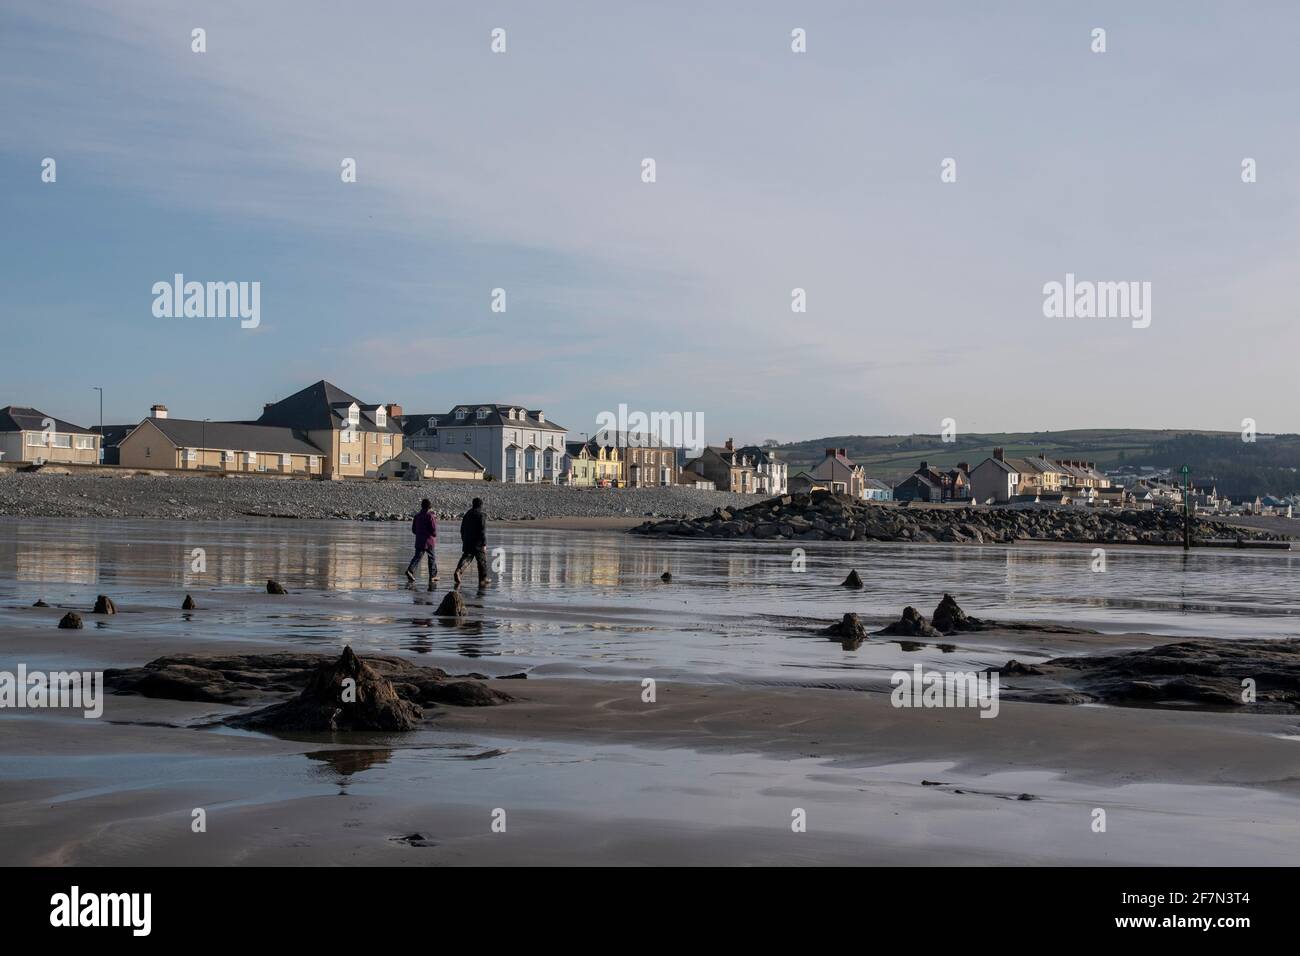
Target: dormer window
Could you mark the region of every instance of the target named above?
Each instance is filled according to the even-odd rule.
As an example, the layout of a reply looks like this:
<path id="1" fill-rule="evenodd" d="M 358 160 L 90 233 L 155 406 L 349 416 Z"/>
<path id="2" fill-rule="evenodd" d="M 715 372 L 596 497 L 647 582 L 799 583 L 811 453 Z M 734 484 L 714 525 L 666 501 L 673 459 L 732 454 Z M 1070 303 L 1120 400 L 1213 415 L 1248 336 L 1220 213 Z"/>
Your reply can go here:
<path id="1" fill-rule="evenodd" d="M 431 433 L 436 433 L 437 421 L 436 417 L 430 416 L 427 421 L 426 426 Z"/>
<path id="2" fill-rule="evenodd" d="M 480 420 L 487 419 L 490 410 L 486 407 L 482 407 L 477 410 L 477 418 Z"/>
<path id="3" fill-rule="evenodd" d="M 467 413 L 467 409 L 463 408 L 457 408 L 455 411 L 455 416 L 457 420 L 462 420 L 466 417 Z"/>
<path id="4" fill-rule="evenodd" d="M 359 407 L 355 402 L 349 406 L 348 410 L 347 419 L 350 425 L 355 426 L 360 423 L 360 411 Z"/>
<path id="5" fill-rule="evenodd" d="M 515 409 L 511 407 L 508 411 L 508 419 L 515 420 L 516 416 Z"/>
<path id="6" fill-rule="evenodd" d="M 385 427 L 387 422 L 387 415 L 386 410 L 382 405 L 375 411 L 375 421 L 377 426 Z"/>

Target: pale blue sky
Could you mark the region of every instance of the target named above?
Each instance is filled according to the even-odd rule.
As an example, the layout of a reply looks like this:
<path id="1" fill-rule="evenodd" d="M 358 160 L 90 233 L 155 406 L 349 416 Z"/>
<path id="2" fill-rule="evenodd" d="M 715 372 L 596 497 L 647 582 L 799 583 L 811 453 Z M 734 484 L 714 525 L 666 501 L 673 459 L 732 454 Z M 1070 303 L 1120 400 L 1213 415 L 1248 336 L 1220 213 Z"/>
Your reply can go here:
<path id="1" fill-rule="evenodd" d="M 5 363 L 0 404 L 29 404 L 85 424 L 97 420 L 96 383 L 106 386 L 106 421 L 136 421 L 157 400 L 181 417 L 253 418 L 264 404 L 323 376 L 363 398 L 433 412 L 463 401 L 526 402 L 580 433 L 605 409 L 703 411 L 708 441 L 938 430 L 945 416 L 971 431 L 1105 426 L 1237 428 L 1248 415 L 1265 431 L 1300 431 L 1290 387 L 1297 345 L 1300 62 L 1294 54 L 1300 11 L 1293 3 L 591 3 L 87 2 L 7 1 L 0 13 L 0 193 Z M 1083 278 L 1153 282 L 1153 325 L 1139 331 L 1123 320 L 1045 320 L 1041 287 L 1069 271 Z M 235 320 L 153 318 L 151 286 L 178 271 L 192 279 L 261 281 L 262 327 L 243 331 Z M 790 313 L 790 289 L 807 288 L 809 313 Z M 359 183 L 340 183 L 341 158 L 358 159 Z M 507 29 L 508 54 L 489 53 L 491 28 Z M 808 54 L 790 53 L 791 28 L 808 30 Z M 489 312 L 490 289 L 507 289 L 508 313 Z M 40 161 L 58 160 L 58 183 L 40 183 Z M 1239 181 L 1244 156 L 1258 160 L 1259 182 Z M 1090 53 L 1090 30 L 1107 29 L 1108 52 Z M 207 29 L 208 53 L 189 51 L 193 27 Z M 958 183 L 940 183 L 939 162 L 958 161 Z M 639 181 L 644 156 L 657 159 L 658 183 Z"/>

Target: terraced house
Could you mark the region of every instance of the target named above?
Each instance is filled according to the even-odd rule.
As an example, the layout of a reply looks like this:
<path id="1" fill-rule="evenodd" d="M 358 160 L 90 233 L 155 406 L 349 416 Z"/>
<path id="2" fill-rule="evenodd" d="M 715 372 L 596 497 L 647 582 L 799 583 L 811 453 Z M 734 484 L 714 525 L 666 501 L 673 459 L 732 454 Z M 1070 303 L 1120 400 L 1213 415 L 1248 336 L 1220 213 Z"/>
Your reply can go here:
<path id="1" fill-rule="evenodd" d="M 507 404 L 466 404 L 456 406 L 447 413 L 410 414 L 402 418 L 402 431 L 409 447 L 418 450 L 467 453 L 483 465 L 486 478 L 515 483 L 558 483 L 562 471 L 567 429 L 548 420 L 542 410 Z"/>
<path id="2" fill-rule="evenodd" d="M 96 464 L 99 459 L 99 436 L 94 431 L 51 416 L 35 408 L 10 405 L 0 409 L 0 462 L 19 462 L 26 463 L 49 462 Z"/>

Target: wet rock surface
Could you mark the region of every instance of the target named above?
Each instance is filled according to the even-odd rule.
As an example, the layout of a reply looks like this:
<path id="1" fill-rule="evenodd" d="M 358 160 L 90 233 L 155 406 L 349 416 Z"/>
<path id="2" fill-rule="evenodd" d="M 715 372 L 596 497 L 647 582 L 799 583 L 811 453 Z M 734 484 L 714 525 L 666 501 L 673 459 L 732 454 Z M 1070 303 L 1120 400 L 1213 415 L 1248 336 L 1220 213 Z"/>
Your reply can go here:
<path id="1" fill-rule="evenodd" d="M 899 621 L 892 623 L 877 633 L 884 635 L 892 635 L 912 637 L 939 637 L 944 635 L 934 627 L 929 620 L 912 606 L 906 606 L 903 611 Z"/>
<path id="2" fill-rule="evenodd" d="M 101 594 L 102 595 L 98 595 L 92 613 L 97 614 L 111 615 L 117 613 L 117 608 L 111 598 Z"/>
<path id="3" fill-rule="evenodd" d="M 1121 510 L 1076 508 L 952 507 L 906 507 L 862 501 L 826 492 L 813 492 L 776 497 L 734 509 L 715 509 L 712 514 L 688 520 L 649 521 L 632 529 L 632 533 L 689 537 L 795 540 L 888 541 L 979 543 L 1009 543 L 1017 541 L 1054 541 L 1106 544 L 1178 544 L 1183 538 L 1183 514 L 1167 510 Z M 1290 540 L 1285 536 L 1198 518 L 1193 523 L 1193 541 L 1226 540 Z"/>
<path id="4" fill-rule="evenodd" d="M 989 625 L 981 620 L 969 617 L 957 603 L 951 594 L 945 593 L 932 616 L 932 624 L 936 629 L 945 634 L 951 634 L 963 631 L 974 631 L 986 629 Z"/>
<path id="5" fill-rule="evenodd" d="M 841 584 L 841 587 L 852 589 L 862 589 L 864 586 L 863 582 L 856 569 L 849 571 L 849 573 Z"/>
<path id="6" fill-rule="evenodd" d="M 266 584 L 266 590 L 268 594 L 277 595 L 286 595 L 288 592 L 283 586 L 276 581 L 269 578 Z"/>
<path id="7" fill-rule="evenodd" d="M 1027 678 L 1006 696 L 1016 699 L 1067 703 L 1096 702 L 1133 706 L 1185 707 L 1192 709 L 1225 709 L 1248 713 L 1300 713 L 1300 640 L 1216 640 L 1202 639 L 1175 643 L 1110 655 L 1056 658 L 1037 665 L 1025 665 L 1013 660 L 997 671 L 1002 675 Z M 1253 681 L 1254 702 L 1247 700 L 1244 681 Z"/>
<path id="8" fill-rule="evenodd" d="M 464 618 L 467 613 L 467 606 L 459 590 L 451 590 L 444 596 L 435 613 L 437 617 L 450 618 Z"/>
<path id="9" fill-rule="evenodd" d="M 84 629 L 83 619 L 74 612 L 68 611 L 60 620 L 57 626 L 61 629 Z"/>
<path id="10" fill-rule="evenodd" d="M 237 705 L 264 704 L 294 694 L 293 698 L 228 720 L 232 725 L 266 730 L 409 729 L 420 716 L 420 707 L 433 704 L 484 706 L 512 701 L 512 696 L 476 681 L 450 678 L 441 668 L 420 666 L 401 658 L 373 655 L 358 659 L 349 646 L 340 657 L 320 654 L 279 653 L 219 656 L 167 656 L 137 668 L 105 670 L 105 686 L 113 692 L 155 698 Z M 346 677 L 356 681 L 356 702 L 361 709 L 348 709 L 342 702 L 342 682 Z"/>

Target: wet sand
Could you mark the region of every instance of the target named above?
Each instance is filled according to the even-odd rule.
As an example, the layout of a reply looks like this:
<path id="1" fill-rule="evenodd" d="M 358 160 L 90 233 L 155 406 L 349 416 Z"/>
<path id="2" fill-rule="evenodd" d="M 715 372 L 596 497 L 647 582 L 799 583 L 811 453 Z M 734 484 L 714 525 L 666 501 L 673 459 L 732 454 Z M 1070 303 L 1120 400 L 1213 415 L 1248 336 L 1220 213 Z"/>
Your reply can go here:
<path id="1" fill-rule="evenodd" d="M 168 654 L 301 650 L 396 654 L 458 674 L 530 674 L 526 680 L 493 681 L 518 699 L 497 707 L 433 707 L 417 732 L 280 738 L 210 727 L 239 707 L 109 695 L 99 721 L 55 711 L 0 711 L 0 864 L 687 864 L 1087 864 L 1290 865 L 1300 849 L 1300 715 L 1028 703 L 1009 699 L 1018 682 L 1009 676 L 997 719 L 981 719 L 975 709 L 895 709 L 887 697 L 890 671 L 915 664 L 962 669 L 1153 646 L 1171 641 L 1169 634 L 1119 628 L 1093 634 L 992 630 L 915 643 L 874 636 L 855 652 L 810 632 L 809 625 L 881 598 L 825 586 L 842 571 L 755 587 L 753 559 L 728 551 L 723 582 L 705 575 L 693 550 L 674 551 L 675 584 L 660 588 L 658 558 L 624 564 L 615 582 L 539 579 L 527 569 L 480 594 L 469 592 L 470 620 L 456 627 L 428 618 L 442 591 L 314 588 L 291 573 L 288 597 L 264 594 L 265 560 L 225 570 L 215 587 L 170 579 L 147 567 L 144 550 L 132 574 L 106 550 L 92 578 L 53 559 L 40 583 L 22 569 L 0 608 L 0 667 L 128 668 Z M 97 590 L 116 595 L 122 612 L 110 617 L 86 613 Z M 67 606 L 84 614 L 84 631 L 54 629 Z M 191 830 L 193 809 L 206 810 L 207 831 Z M 511 547 L 552 548 L 544 533 Z M 644 677 L 656 679 L 654 703 L 642 700 Z M 201 609 L 183 614 L 178 602 L 188 591 Z M 792 831 L 792 813 L 806 813 L 807 832 Z M 1106 810 L 1106 832 L 1093 832 L 1095 810 Z M 1016 582 L 1037 567 L 1015 558 Z M 582 550 L 605 540 L 593 534 L 569 546 Z M 506 832 L 492 830 L 497 810 L 505 812 Z M 38 589 L 52 607 L 29 607 Z M 971 613 L 999 617 L 986 603 Z M 873 630 L 887 616 L 866 613 Z"/>

